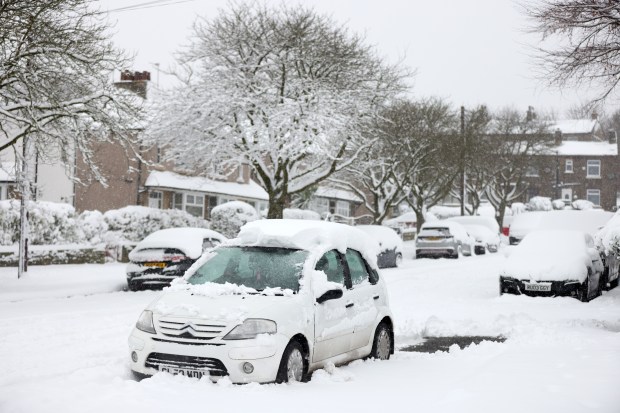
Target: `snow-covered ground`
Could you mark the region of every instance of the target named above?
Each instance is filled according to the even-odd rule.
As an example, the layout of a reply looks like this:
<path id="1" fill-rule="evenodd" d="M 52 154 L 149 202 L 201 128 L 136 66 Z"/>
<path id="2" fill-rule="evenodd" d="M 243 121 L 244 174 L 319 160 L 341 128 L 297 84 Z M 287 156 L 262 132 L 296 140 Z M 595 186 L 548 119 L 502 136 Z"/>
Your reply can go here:
<path id="1" fill-rule="evenodd" d="M 131 379 L 128 370 L 127 336 L 141 311 L 159 292 L 124 292 L 124 266 L 119 264 L 31 267 L 27 278 L 16 281 L 14 269 L 0 268 L 0 412 L 166 412 L 173 411 L 334 412 L 338 411 L 457 412 L 620 412 L 620 287 L 586 304 L 570 298 L 533 298 L 517 296 L 498 296 L 498 269 L 505 259 L 502 253 L 456 260 L 406 260 L 401 268 L 382 271 L 390 290 L 391 305 L 396 318 L 396 343 L 399 348 L 419 342 L 422 336 L 473 335 L 502 335 L 508 339 L 503 343 L 484 342 L 461 350 L 454 346 L 448 353 L 427 354 L 398 351 L 388 362 L 368 361 L 316 372 L 308 384 L 234 386 L 225 378 L 217 383 L 164 374 L 138 382 Z"/>

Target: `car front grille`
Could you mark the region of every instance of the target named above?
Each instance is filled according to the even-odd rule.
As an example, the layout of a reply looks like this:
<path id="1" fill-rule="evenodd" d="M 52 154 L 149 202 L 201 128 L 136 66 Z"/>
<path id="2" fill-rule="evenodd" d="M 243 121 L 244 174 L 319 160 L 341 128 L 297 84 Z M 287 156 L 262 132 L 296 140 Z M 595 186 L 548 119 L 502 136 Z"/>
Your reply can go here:
<path id="1" fill-rule="evenodd" d="M 221 361 L 215 358 L 179 355 L 159 353 L 150 353 L 145 362 L 145 367 L 149 368 L 153 368 L 158 370 L 162 367 L 168 367 L 195 370 L 208 370 L 211 376 L 224 376 L 228 375 L 227 369 Z"/>
<path id="2" fill-rule="evenodd" d="M 184 339 L 197 340 L 210 340 L 218 336 L 226 327 L 225 323 L 210 322 L 203 320 L 191 320 L 175 318 L 160 318 L 158 322 L 159 332 L 164 336 Z"/>

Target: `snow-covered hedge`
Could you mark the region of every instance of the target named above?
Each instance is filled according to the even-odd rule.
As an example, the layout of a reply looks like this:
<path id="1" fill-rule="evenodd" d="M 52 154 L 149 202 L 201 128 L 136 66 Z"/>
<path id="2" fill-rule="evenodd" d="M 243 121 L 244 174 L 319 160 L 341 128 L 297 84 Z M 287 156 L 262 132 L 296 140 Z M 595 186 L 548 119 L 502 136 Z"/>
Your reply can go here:
<path id="1" fill-rule="evenodd" d="M 594 204 L 591 201 L 580 199 L 578 200 L 573 201 L 571 205 L 573 209 L 578 210 L 590 210 L 594 208 Z"/>
<path id="2" fill-rule="evenodd" d="M 565 209 L 565 204 L 563 200 L 561 199 L 557 199 L 552 201 L 552 205 L 554 210 L 561 210 Z"/>
<path id="3" fill-rule="evenodd" d="M 136 241 L 140 241 L 150 234 L 161 229 L 180 227 L 194 227 L 209 228 L 209 222 L 201 218 L 195 217 L 184 211 L 176 209 L 161 209 L 138 206 L 128 206 L 123 208 L 108 211 L 103 214 L 103 218 L 108 227 L 108 232 L 105 240 L 110 243 L 115 238 L 123 240 Z"/>
<path id="4" fill-rule="evenodd" d="M 530 199 L 526 205 L 526 209 L 530 211 L 549 211 L 553 210 L 553 205 L 550 198 L 548 197 L 537 196 Z"/>
<path id="5" fill-rule="evenodd" d="M 109 211 L 104 214 L 98 211 L 86 211 L 78 215 L 73 207 L 67 204 L 37 201 L 28 203 L 30 229 L 29 234 L 29 243 L 33 245 L 82 244 L 87 243 L 92 244 L 109 243 L 113 244 L 125 241 L 139 241 L 151 233 L 160 229 L 187 226 L 209 228 L 209 222 L 201 218 L 195 217 L 184 211 L 174 209 L 166 210 L 136 206 L 130 206 L 116 210 Z M 0 245 L 11 245 L 18 242 L 20 233 L 19 216 L 20 202 L 15 200 L 0 201 Z"/>
<path id="6" fill-rule="evenodd" d="M 213 208 L 211 212 L 211 229 L 219 232 L 229 238 L 233 238 L 237 236 L 241 227 L 248 222 L 254 221 L 260 218 L 255 208 L 245 202 L 239 201 L 232 201 L 220 205 Z"/>
<path id="7" fill-rule="evenodd" d="M 71 205 L 51 202 L 32 202 L 28 202 L 29 225 L 29 243 L 34 245 L 47 244 L 58 244 L 79 242 L 83 240 L 83 233 L 78 224 L 75 210 Z M 18 242 L 20 234 L 20 202 L 13 200 L 0 201 L 0 244 L 5 245 L 10 245 Z"/>

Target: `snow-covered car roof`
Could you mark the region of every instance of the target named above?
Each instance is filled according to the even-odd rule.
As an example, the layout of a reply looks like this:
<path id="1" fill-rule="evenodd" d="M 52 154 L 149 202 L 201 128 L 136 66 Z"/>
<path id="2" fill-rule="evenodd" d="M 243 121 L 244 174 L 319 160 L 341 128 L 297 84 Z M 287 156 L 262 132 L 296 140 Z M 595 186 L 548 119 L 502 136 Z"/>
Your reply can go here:
<path id="1" fill-rule="evenodd" d="M 377 243 L 365 233 L 358 229 L 348 225 L 322 221 L 283 219 L 267 219 L 250 222 L 244 225 L 235 239 L 231 241 L 229 245 L 274 247 L 300 249 L 321 255 L 325 252 L 334 249 L 344 253 L 349 248 L 359 251 L 372 265 L 376 265 L 376 257 L 379 252 Z"/>
<path id="2" fill-rule="evenodd" d="M 516 215 L 510 227 L 510 234 L 516 236 L 523 236 L 534 230 L 574 230 L 583 231 L 591 235 L 595 234 L 601 226 L 605 225 L 612 217 L 614 213 L 600 210 L 587 210 L 583 211 L 573 210 L 559 210 L 557 211 L 541 211 L 527 212 Z"/>
<path id="3" fill-rule="evenodd" d="M 499 237 L 498 233 L 495 233 L 485 226 L 476 224 L 468 224 L 464 225 L 468 233 L 476 239 L 476 241 L 480 241 L 489 243 L 495 241 Z"/>
<path id="4" fill-rule="evenodd" d="M 483 226 L 487 228 L 491 231 L 495 233 L 499 233 L 500 231 L 499 225 L 495 219 L 491 217 L 487 216 L 457 216 L 448 218 L 448 220 L 454 221 L 466 226 L 473 225 L 478 225 Z"/>
<path id="5" fill-rule="evenodd" d="M 204 228 L 182 227 L 184 228 L 170 228 L 157 231 L 149 235 L 139 242 L 129 255 L 130 260 L 133 260 L 132 254 L 147 248 L 175 248 L 180 250 L 187 256 L 193 259 L 200 257 L 203 251 L 203 239 L 210 238 L 225 241 L 227 238 L 218 232 Z"/>
<path id="6" fill-rule="evenodd" d="M 364 232 L 378 242 L 381 250 L 389 250 L 396 249 L 397 252 L 402 252 L 403 244 L 401 237 L 390 227 L 379 225 L 359 225 L 355 227 Z"/>
<path id="7" fill-rule="evenodd" d="M 586 232 L 574 230 L 537 230 L 526 235 L 519 245 L 512 251 L 500 273 L 504 275 L 520 279 L 527 279 L 539 281 L 551 281 L 574 280 L 583 282 L 587 275 L 587 267 L 591 260 L 587 250 L 588 242 L 591 238 Z"/>

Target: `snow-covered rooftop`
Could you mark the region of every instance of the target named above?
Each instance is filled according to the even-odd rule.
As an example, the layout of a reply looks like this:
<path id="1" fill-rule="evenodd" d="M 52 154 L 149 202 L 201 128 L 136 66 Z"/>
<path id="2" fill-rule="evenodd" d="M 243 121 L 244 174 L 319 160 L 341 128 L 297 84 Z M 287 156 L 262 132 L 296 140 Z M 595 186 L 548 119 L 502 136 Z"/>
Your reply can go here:
<path id="1" fill-rule="evenodd" d="M 248 184 L 242 183 L 217 181 L 202 177 L 190 177 L 167 171 L 155 171 L 150 173 L 145 184 L 146 187 L 156 187 L 176 189 L 187 190 L 240 197 L 261 200 L 268 200 L 268 195 L 265 190 L 252 180 Z"/>
<path id="2" fill-rule="evenodd" d="M 565 156 L 618 156 L 618 147 L 616 143 L 593 141 L 563 141 L 560 145 L 552 148 L 549 150 L 555 153 L 557 151 L 558 155 Z"/>
<path id="3" fill-rule="evenodd" d="M 594 132 L 599 124 L 598 120 L 594 119 L 569 119 L 565 120 L 560 120 L 549 126 L 551 131 L 555 131 L 559 129 L 563 134 L 583 134 L 590 133 Z"/>
<path id="4" fill-rule="evenodd" d="M 328 187 L 321 186 L 315 191 L 315 196 L 319 197 L 330 198 L 355 202 L 362 202 L 362 200 L 354 193 L 350 191 Z"/>

